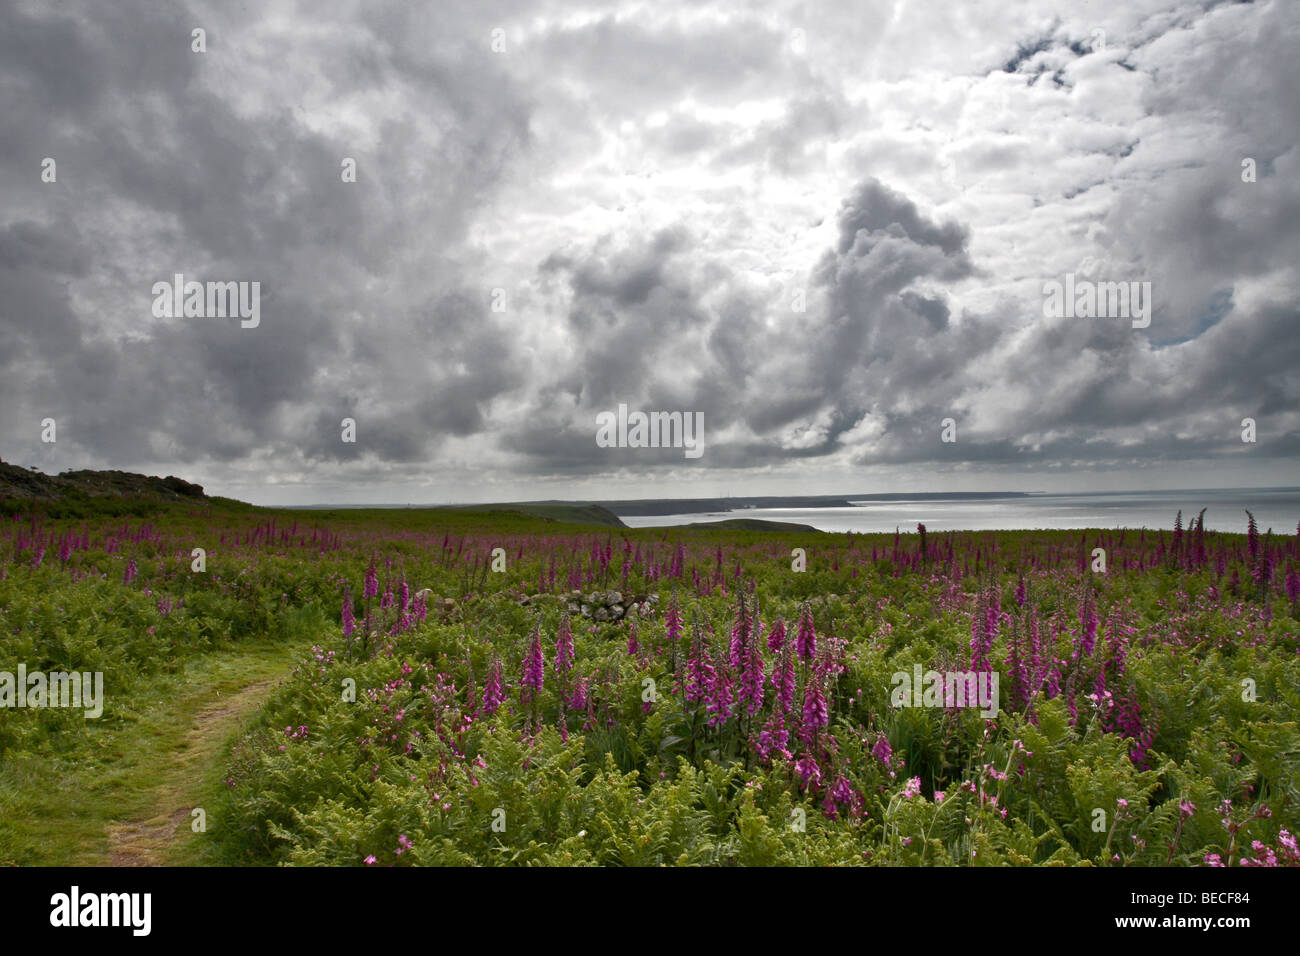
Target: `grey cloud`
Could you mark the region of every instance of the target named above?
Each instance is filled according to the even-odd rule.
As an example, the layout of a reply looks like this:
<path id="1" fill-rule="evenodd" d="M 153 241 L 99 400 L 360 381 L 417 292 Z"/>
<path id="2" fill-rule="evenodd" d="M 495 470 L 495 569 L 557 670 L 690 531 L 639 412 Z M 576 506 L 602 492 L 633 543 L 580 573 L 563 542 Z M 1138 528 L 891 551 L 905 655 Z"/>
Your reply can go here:
<path id="1" fill-rule="evenodd" d="M 430 326 L 391 318 L 410 309 L 408 295 L 447 295 L 468 277 L 432 271 L 463 243 L 471 216 L 530 139 L 527 102 L 478 50 L 426 50 L 416 69 L 412 50 L 395 49 L 364 26 L 340 41 L 357 55 L 316 65 L 340 94 L 381 86 L 445 115 L 443 124 L 381 123 L 377 145 L 368 147 L 310 129 L 294 98 L 251 112 L 201 72 L 229 70 L 228 54 L 244 26 L 143 3 L 77 6 L 75 16 L 5 8 L 3 83 L 29 95 L 0 121 L 4 141 L 39 145 L 0 152 L 6 176 L 18 183 L 26 216 L 0 223 L 0 271 L 9 356 L 43 372 L 4 376 L 5 430 L 22 434 L 17 405 L 60 409 L 68 443 L 109 465 L 151 459 L 162 434 L 166 452 L 180 460 L 245 460 L 259 448 L 280 448 L 288 458 L 337 453 L 339 393 L 381 391 L 370 426 L 370 453 L 410 461 L 429 453 L 439 435 L 468 435 L 484 427 L 485 404 L 519 382 L 510 338 L 483 317 L 487 298 L 437 313 Z M 203 319 L 156 320 L 150 315 L 151 285 L 180 271 L 188 279 L 261 281 L 262 324 L 255 330 Z M 73 304 L 63 280 L 70 276 L 107 291 L 127 309 L 91 315 Z M 59 162 L 57 184 L 39 182 L 38 157 L 49 154 Z M 207 55 L 190 52 L 190 28 L 201 21 L 209 31 Z M 340 182 L 342 156 L 358 158 L 358 183 Z M 324 434 L 302 434 L 303 413 L 331 422 Z M 392 4 L 373 11 L 379 21 L 405 16 Z M 439 342 L 412 362 L 412 341 Z M 421 248 L 425 264 L 398 264 Z M 285 52 L 311 61 L 311 45 Z M 366 316 L 355 327 L 346 314 Z"/>
<path id="2" fill-rule="evenodd" d="M 139 467 L 162 456 L 179 475 L 200 467 L 276 481 L 434 481 L 443 468 L 505 467 L 524 477 L 666 476 L 752 469 L 755 482 L 787 468 L 901 466 L 1042 471 L 1207 460 L 1249 463 L 1297 458 L 1300 430 L 1295 261 L 1300 242 L 1298 15 L 1290 4 L 1139 3 L 1133 18 L 1048 2 L 1026 18 L 990 3 L 964 26 L 891 11 L 791 5 L 768 11 L 619 6 L 583 19 L 558 2 L 453 2 L 430 12 L 398 2 L 313 7 L 309 31 L 260 10 L 121 2 L 0 7 L 0 177 L 0 420 L 5 456 L 43 455 L 55 465 Z M 1152 280 L 1157 306 L 1148 331 L 1121 321 L 1043 319 L 1040 272 L 1096 255 L 1107 279 Z M 686 464 L 678 450 L 597 449 L 593 416 L 617 405 L 705 413 L 705 459 Z M 149 288 L 178 271 L 195 280 L 261 280 L 262 325 L 153 318 Z M 48 413 L 60 419 L 59 448 L 40 448 L 33 423 Z M 1235 436 L 1242 415 L 1259 418 L 1260 444 L 1244 452 Z M 191 54 L 188 31 L 208 27 L 210 53 Z M 1087 47 L 1091 18 L 1107 29 L 1108 50 Z M 490 312 L 491 288 L 509 288 L 510 312 Z M 340 418 L 358 419 L 357 446 L 339 441 Z M 940 419 L 958 420 L 959 442 L 939 442 Z M 342 157 L 358 160 L 358 183 L 340 183 Z M 57 185 L 38 178 L 44 156 L 58 160 Z M 1242 157 L 1258 161 L 1258 183 L 1240 181 Z M 807 29 L 806 55 L 789 49 L 793 28 Z M 790 288 L 807 290 L 807 311 L 791 311 Z M 506 54 L 488 48 L 495 26 L 507 31 Z M 808 223 L 831 218 L 812 249 Z"/>

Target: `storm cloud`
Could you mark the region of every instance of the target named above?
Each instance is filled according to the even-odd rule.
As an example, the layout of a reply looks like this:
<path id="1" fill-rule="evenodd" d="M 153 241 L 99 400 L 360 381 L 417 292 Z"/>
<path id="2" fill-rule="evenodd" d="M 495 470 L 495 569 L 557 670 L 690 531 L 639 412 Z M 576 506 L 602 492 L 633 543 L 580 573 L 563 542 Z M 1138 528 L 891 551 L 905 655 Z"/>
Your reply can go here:
<path id="1" fill-rule="evenodd" d="M 0 457 L 49 471 L 99 466 L 187 476 L 214 491 L 260 502 L 429 501 L 910 490 L 1291 484 L 1300 456 L 1300 218 L 1299 9 L 1285 2 L 1060 4 L 890 4 L 611 4 L 585 13 L 558 2 L 448 2 L 435 13 L 401 3 L 271 2 L 250 7 L 124 0 L 110 4 L 13 2 L 0 9 Z M 1044 284 L 1070 274 L 1099 281 L 1150 281 L 1155 302 L 1150 324 L 1044 315 Z M 178 273 L 197 281 L 260 281 L 262 322 L 153 316 L 151 286 Z M 703 413 L 705 453 L 597 446 L 595 416 L 618 408 Z M 1240 441 L 1244 417 L 1257 419 L 1258 443 Z M 58 421 L 57 443 L 39 441 L 45 417 Z M 343 419 L 356 420 L 356 443 L 341 441 Z M 941 441 L 943 420 L 955 422 L 957 441 Z"/>

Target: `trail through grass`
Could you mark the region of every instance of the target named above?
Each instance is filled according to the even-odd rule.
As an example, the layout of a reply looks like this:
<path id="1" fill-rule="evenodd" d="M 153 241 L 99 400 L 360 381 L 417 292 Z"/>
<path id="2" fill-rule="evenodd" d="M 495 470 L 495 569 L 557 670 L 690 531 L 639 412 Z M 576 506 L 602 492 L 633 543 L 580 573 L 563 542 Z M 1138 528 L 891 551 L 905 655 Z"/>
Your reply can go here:
<path id="1" fill-rule="evenodd" d="M 0 766 L 0 865 L 195 865 L 201 863 L 201 839 L 191 830 L 193 808 L 209 806 L 221 786 L 223 759 L 231 739 L 306 651 L 307 645 L 249 645 L 192 659 L 181 673 L 158 677 L 122 706 L 121 719 L 91 729 L 84 743 L 61 755 L 10 755 Z"/>

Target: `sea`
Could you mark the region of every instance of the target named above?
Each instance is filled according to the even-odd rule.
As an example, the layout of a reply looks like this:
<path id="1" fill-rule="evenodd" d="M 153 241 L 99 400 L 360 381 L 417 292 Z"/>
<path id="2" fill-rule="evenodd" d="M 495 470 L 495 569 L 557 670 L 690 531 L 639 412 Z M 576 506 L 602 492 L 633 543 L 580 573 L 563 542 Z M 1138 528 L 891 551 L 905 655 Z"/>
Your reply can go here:
<path id="1" fill-rule="evenodd" d="M 1206 530 L 1241 533 L 1247 530 L 1247 510 L 1252 511 L 1261 534 L 1271 528 L 1275 534 L 1294 535 L 1300 522 L 1300 488 L 1105 492 L 1077 494 L 1039 494 L 989 499 L 850 500 L 852 507 L 776 508 L 747 508 L 729 511 L 647 516 L 620 516 L 623 523 L 634 528 L 669 526 L 744 518 L 803 524 L 828 532 L 915 532 L 918 523 L 923 523 L 929 531 L 1118 528 L 1172 529 L 1180 509 L 1185 528 L 1203 507 Z"/>

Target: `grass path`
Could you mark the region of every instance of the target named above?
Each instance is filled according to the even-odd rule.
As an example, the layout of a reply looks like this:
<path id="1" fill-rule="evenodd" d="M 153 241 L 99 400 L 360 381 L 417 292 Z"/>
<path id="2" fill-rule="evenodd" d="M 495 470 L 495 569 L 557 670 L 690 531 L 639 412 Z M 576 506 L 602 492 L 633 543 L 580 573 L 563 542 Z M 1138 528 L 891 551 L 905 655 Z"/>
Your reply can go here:
<path id="1" fill-rule="evenodd" d="M 191 828 L 191 810 L 204 806 L 222 785 L 223 759 L 231 739 L 306 651 L 306 646 L 255 645 L 216 653 L 188 662 L 183 673 L 159 677 L 123 705 L 117 719 L 95 727 L 72 752 L 58 756 L 25 756 L 0 767 L 0 864 L 117 866 L 194 865 L 201 863 L 201 841 Z"/>

